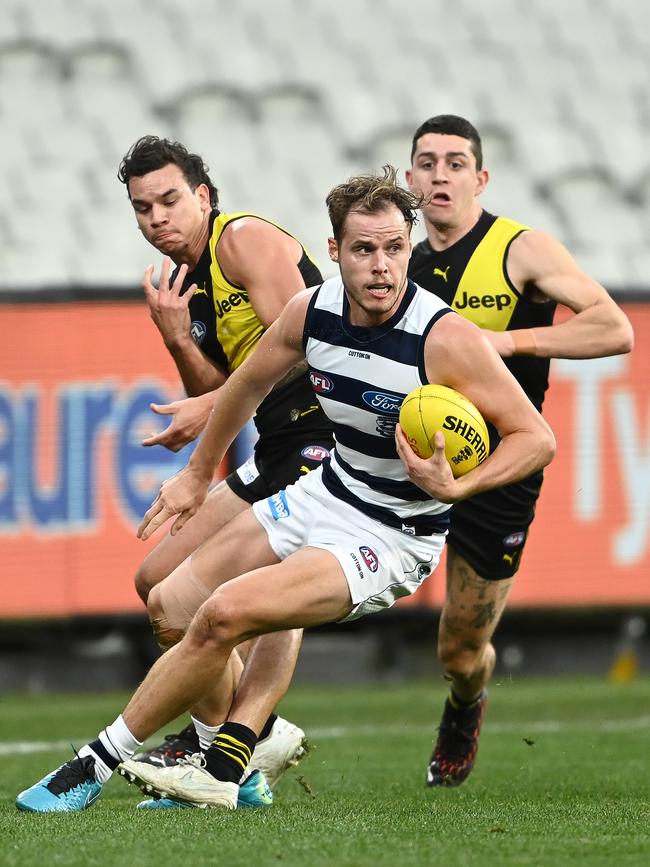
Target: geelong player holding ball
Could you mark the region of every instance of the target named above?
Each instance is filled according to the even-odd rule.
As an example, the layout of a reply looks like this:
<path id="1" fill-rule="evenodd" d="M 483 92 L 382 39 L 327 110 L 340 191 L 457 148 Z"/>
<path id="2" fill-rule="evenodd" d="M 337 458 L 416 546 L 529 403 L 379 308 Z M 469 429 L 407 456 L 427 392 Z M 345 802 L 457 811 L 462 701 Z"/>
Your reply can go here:
<path id="1" fill-rule="evenodd" d="M 275 384 L 301 361 L 307 361 L 312 385 L 335 431 L 336 443 L 327 463 L 243 513 L 204 544 L 175 570 L 212 590 L 174 651 L 161 655 L 120 716 L 80 751 L 81 769 L 69 762 L 17 796 L 18 808 L 46 812 L 62 807 L 57 795 L 73 773 L 89 799 L 64 805 L 64 809 L 84 809 L 114 769 L 145 791 L 185 803 L 235 809 L 241 793 L 235 766 L 231 774 L 223 729 L 202 758 L 163 768 L 130 758 L 139 743 L 203 696 L 210 685 L 222 679 L 232 649 L 245 638 L 287 629 L 353 619 L 391 606 L 397 599 L 415 591 L 437 565 L 449 520 L 448 503 L 525 475 L 549 463 L 554 453 L 554 436 L 476 327 L 454 314 L 448 306 L 407 279 L 411 228 L 421 199 L 398 187 L 395 170 L 386 166 L 383 176 L 360 175 L 334 187 L 326 198 L 333 232 L 327 243 L 331 259 L 339 264 L 340 275 L 293 297 L 247 359 L 230 376 L 227 388 L 218 390 L 206 429 L 186 468 L 164 483 L 159 496 L 145 515 L 138 533 L 144 540 L 172 516 L 172 533 L 180 530 L 205 501 L 210 480 L 228 445 Z M 455 479 L 444 454 L 444 436 L 436 432 L 434 454 L 427 460 L 418 459 L 397 424 L 401 401 L 414 388 L 429 382 L 444 382 L 464 393 L 503 434 L 499 448 L 470 473 Z M 258 736 L 236 708 L 229 714 L 228 742 L 236 741 L 236 756 L 251 757 Z"/>

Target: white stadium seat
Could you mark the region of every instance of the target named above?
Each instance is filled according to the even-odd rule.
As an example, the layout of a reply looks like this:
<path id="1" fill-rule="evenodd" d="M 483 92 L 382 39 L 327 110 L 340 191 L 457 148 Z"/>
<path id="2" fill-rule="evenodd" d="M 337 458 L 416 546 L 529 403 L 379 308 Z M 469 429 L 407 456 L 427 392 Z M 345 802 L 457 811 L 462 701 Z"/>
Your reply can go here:
<path id="1" fill-rule="evenodd" d="M 124 255 L 94 263 L 95 247 L 71 240 L 46 251 L 58 260 L 51 269 L 53 285 L 71 273 L 126 286 L 135 256 L 125 233 L 133 231 L 115 173 L 121 156 L 139 135 L 154 133 L 176 137 L 204 156 L 219 186 L 225 207 L 255 209 L 286 222 L 323 253 L 328 230 L 324 199 L 327 189 L 350 173 L 392 162 L 402 171 L 408 166 L 411 133 L 427 117 L 441 113 L 464 114 L 484 132 L 485 164 L 494 173 L 485 198 L 486 206 L 543 228 L 586 251 L 590 231 L 613 254 L 588 254 L 608 275 L 630 248 L 639 262 L 648 233 L 648 132 L 650 125 L 650 6 L 642 0 L 530 0 L 457 1 L 439 0 L 355 0 L 340 10 L 316 0 L 280 0 L 264 5 L 255 0 L 159 0 L 5 0 L 0 18 L 0 118 L 4 159 L 0 189 L 9 205 L 0 239 L 3 255 L 16 260 L 11 248 L 25 229 L 22 214 L 40 195 L 84 212 L 99 202 L 101 226 L 123 246 Z M 609 174 L 614 191 L 605 217 L 605 199 L 585 188 L 600 172 Z M 24 261 L 20 284 L 48 282 L 35 254 Z"/>

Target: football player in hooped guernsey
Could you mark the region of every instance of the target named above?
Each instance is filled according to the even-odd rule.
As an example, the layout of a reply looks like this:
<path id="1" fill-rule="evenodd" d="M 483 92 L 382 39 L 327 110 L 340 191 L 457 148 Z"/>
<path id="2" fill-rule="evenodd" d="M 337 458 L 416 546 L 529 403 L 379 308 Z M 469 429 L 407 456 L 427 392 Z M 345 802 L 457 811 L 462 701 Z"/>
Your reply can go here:
<path id="1" fill-rule="evenodd" d="M 332 189 L 327 199 L 333 234 L 329 242 L 330 257 L 339 264 L 341 276 L 297 294 L 261 338 L 258 347 L 230 377 L 228 389 L 219 389 L 205 430 L 186 468 L 163 484 L 159 497 L 145 515 L 138 534 L 144 539 L 174 515 L 173 534 L 189 521 L 204 501 L 213 472 L 236 434 L 275 384 L 306 357 L 322 407 L 334 426 L 336 444 L 330 462 L 235 517 L 228 527 L 209 538 L 171 576 L 189 575 L 212 591 L 172 653 L 164 654 L 154 665 L 119 718 L 79 753 L 117 769 L 131 782 L 188 803 L 235 808 L 239 794 L 236 755 L 251 755 L 257 734 L 232 712 L 220 735 L 236 745 L 235 757 L 216 741 L 201 759 L 163 768 L 126 758 L 130 743 L 141 741 L 200 699 L 224 671 L 233 648 L 245 639 L 271 632 L 354 618 L 392 605 L 397 598 L 413 592 L 435 567 L 445 541 L 451 502 L 531 474 L 549 462 L 554 454 L 554 435 L 479 330 L 406 278 L 418 198 L 396 184 L 395 171 L 387 166 L 383 176 L 358 176 Z M 455 480 L 445 456 L 443 432 L 435 433 L 435 452 L 429 460 L 418 459 L 397 426 L 400 402 L 412 389 L 427 382 L 443 383 L 465 394 L 501 433 L 501 446 L 473 471 Z"/>
<path id="2" fill-rule="evenodd" d="M 448 303 L 459 315 L 481 327 L 537 409 L 541 411 L 552 357 L 589 358 L 629 352 L 634 342 L 630 323 L 602 286 L 582 272 L 567 250 L 555 238 L 506 218 L 484 212 L 479 199 L 489 179 L 483 167 L 480 134 L 465 118 L 443 114 L 425 121 L 413 135 L 410 171 L 406 175 L 411 190 L 425 197 L 421 209 L 428 237 L 415 247 L 409 266 L 409 277 Z M 491 639 L 507 601 L 532 521 L 542 481 L 542 468 L 513 484 L 477 494 L 460 502 L 453 511 L 447 543 L 447 593 L 439 629 L 438 654 L 452 685 L 427 771 L 427 784 L 433 786 L 462 784 L 473 768 L 485 703 L 485 688 L 496 661 Z M 575 314 L 562 324 L 552 325 L 557 302 L 571 309 Z M 491 426 L 491 450 L 496 447 L 500 434 Z"/>

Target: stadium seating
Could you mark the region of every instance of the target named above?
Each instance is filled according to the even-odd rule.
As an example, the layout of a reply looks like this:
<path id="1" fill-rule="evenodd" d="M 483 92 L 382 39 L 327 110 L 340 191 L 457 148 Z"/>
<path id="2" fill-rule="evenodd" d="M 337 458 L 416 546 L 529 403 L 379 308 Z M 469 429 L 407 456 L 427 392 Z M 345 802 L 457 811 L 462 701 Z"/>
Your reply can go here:
<path id="1" fill-rule="evenodd" d="M 138 136 L 151 132 L 178 138 L 205 156 L 226 210 L 252 209 L 273 218 L 302 237 L 328 273 L 334 273 L 325 253 L 329 228 L 323 201 L 329 187 L 351 173 L 393 162 L 402 173 L 407 168 L 411 134 L 419 122 L 433 114 L 451 112 L 468 116 L 484 133 L 485 162 L 493 177 L 484 198 L 486 207 L 556 233 L 609 289 L 648 288 L 648 231 L 650 227 L 650 160 L 647 144 L 650 121 L 650 8 L 644 0 L 532 0 L 524 5 L 516 0 L 414 0 L 406 5 L 395 0 L 276 0 L 272 3 L 219 0 L 4 0 L 0 26 L 0 114 L 3 148 L 0 190 L 5 205 L 0 223 L 0 290 L 70 285 L 137 286 L 152 253 L 136 231 L 116 170 L 121 156 Z"/>

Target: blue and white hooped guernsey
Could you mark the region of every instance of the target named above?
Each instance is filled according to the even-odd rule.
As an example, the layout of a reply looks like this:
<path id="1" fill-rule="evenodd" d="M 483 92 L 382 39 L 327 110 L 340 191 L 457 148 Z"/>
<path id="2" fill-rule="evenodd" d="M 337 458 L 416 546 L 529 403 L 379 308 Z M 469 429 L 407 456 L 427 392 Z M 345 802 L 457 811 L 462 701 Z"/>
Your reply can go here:
<path id="1" fill-rule="evenodd" d="M 402 401 L 411 390 L 428 382 L 424 365 L 424 343 L 430 330 L 443 315 L 454 312 L 443 301 L 409 281 L 400 305 L 391 318 L 377 327 L 354 326 L 349 321 L 349 304 L 340 276 L 325 281 L 312 296 L 306 317 L 303 343 L 313 388 L 326 414 L 334 424 L 335 448 L 323 468 L 323 482 L 331 493 L 381 522 L 412 535 L 443 533 L 449 525 L 450 506 L 432 498 L 409 480 L 396 449 L 394 434 Z"/>

